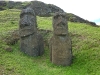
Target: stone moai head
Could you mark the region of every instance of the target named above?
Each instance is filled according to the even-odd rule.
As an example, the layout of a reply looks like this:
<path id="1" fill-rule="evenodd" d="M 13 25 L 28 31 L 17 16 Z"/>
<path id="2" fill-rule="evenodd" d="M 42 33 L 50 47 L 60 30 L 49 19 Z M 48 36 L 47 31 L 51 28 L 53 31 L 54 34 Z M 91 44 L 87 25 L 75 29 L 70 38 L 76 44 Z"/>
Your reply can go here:
<path id="1" fill-rule="evenodd" d="M 38 30 L 37 29 L 36 16 L 33 9 L 29 7 L 27 8 L 22 10 L 20 15 L 19 28 L 21 30 L 20 33 L 21 31 L 21 36 L 26 36 L 34 33 Z"/>
<path id="2" fill-rule="evenodd" d="M 53 24 L 54 34 L 60 36 L 64 36 L 68 34 L 68 30 L 67 19 L 67 14 L 63 12 L 64 13 L 60 12 L 58 12 L 54 14 L 53 19 Z"/>

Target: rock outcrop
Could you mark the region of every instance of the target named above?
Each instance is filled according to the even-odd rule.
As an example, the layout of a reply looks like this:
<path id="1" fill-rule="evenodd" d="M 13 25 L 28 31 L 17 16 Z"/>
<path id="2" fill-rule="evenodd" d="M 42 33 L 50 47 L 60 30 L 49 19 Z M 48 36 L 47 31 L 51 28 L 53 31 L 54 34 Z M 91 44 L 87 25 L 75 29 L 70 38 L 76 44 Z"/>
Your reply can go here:
<path id="1" fill-rule="evenodd" d="M 84 19 L 76 15 L 71 13 L 67 13 L 68 16 L 67 17 L 68 21 L 75 22 L 84 23 L 88 24 L 92 26 L 97 26 L 95 22 L 92 22 Z"/>
<path id="2" fill-rule="evenodd" d="M 43 2 L 37 1 L 32 1 L 30 5 L 31 8 L 34 9 L 36 15 L 45 17 L 46 16 L 51 16 L 51 13 L 60 12 L 64 12 L 62 9 L 52 4 L 47 4 Z"/>
<path id="3" fill-rule="evenodd" d="M 3 10 L 5 10 L 5 8 L 7 4 L 8 3 L 4 1 L 0 1 L 0 11 Z"/>

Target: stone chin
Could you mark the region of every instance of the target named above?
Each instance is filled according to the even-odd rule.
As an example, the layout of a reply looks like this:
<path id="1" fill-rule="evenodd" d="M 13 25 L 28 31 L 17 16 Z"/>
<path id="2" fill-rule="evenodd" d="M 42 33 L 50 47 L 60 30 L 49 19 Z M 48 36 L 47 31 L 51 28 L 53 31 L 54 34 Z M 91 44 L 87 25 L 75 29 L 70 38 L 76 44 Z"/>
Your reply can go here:
<path id="1" fill-rule="evenodd" d="M 55 35 L 64 36 L 66 36 L 68 34 L 66 29 L 55 29 L 54 32 Z"/>
<path id="2" fill-rule="evenodd" d="M 35 26 L 34 27 L 32 26 L 26 26 L 22 28 L 20 28 L 20 36 L 23 37 L 29 36 L 37 32 L 37 30 Z"/>
<path id="3" fill-rule="evenodd" d="M 56 32 L 58 31 L 54 32 L 55 35 L 60 36 L 66 36 L 67 34 L 67 32 Z"/>

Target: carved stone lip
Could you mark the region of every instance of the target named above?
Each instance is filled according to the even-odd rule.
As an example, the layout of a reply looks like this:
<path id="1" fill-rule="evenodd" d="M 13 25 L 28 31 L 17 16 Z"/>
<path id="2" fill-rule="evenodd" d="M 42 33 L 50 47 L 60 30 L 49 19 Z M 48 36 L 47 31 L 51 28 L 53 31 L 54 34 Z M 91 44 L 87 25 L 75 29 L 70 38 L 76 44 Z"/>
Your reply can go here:
<path id="1" fill-rule="evenodd" d="M 33 30 L 35 29 L 31 27 L 26 27 L 22 29 L 20 29 L 20 35 L 21 37 L 25 37 L 33 34 L 37 32 Z"/>
<path id="2" fill-rule="evenodd" d="M 62 35 L 66 35 L 68 33 L 62 33 Z"/>
<path id="3" fill-rule="evenodd" d="M 32 30 L 34 29 L 24 29 L 19 31 L 23 32 L 21 33 L 32 32 L 36 32 Z"/>
<path id="4" fill-rule="evenodd" d="M 19 29 L 21 30 L 26 29 L 30 29 L 34 27 L 32 26 L 26 26 L 24 27 Z"/>
<path id="5" fill-rule="evenodd" d="M 33 33 L 25 33 L 27 34 L 20 33 L 20 37 L 22 38 L 35 34 L 35 32 L 31 32 Z"/>
<path id="6" fill-rule="evenodd" d="M 68 34 L 66 33 L 62 33 L 60 34 L 60 33 L 55 35 L 60 36 L 66 36 Z"/>
<path id="7" fill-rule="evenodd" d="M 28 28 L 24 28 L 19 30 L 22 31 L 29 30 L 29 31 L 34 29 L 30 27 Z"/>

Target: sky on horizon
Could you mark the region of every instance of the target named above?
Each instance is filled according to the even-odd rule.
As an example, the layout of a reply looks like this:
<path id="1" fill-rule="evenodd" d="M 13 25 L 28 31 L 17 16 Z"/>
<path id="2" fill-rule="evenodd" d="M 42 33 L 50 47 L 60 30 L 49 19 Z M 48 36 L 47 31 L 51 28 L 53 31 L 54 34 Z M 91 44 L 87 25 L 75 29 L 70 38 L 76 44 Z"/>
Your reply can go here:
<path id="1" fill-rule="evenodd" d="M 100 4 L 100 0 L 38 0 L 36 1 L 41 1 L 48 4 L 53 4 L 61 8 L 66 12 L 68 13 L 72 13 L 78 16 L 80 16 L 80 17 L 90 21 L 93 21 L 100 25 L 100 9 L 99 11 Z M 35 1 L 33 0 L 11 0 L 14 1 Z"/>

